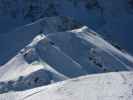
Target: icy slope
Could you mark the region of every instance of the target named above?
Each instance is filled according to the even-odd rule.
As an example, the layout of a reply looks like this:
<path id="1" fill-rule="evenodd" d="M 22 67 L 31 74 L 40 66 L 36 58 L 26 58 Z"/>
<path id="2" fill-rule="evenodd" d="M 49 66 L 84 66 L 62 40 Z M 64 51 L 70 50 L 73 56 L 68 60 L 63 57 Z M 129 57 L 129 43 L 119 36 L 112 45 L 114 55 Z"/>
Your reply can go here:
<path id="1" fill-rule="evenodd" d="M 132 100 L 133 98 L 132 90 L 133 88 L 133 73 L 131 72 L 119 72 L 115 73 L 110 73 L 94 75 L 90 75 L 77 78 L 62 82 L 44 87 L 41 87 L 33 89 L 27 91 L 13 92 L 2 94 L 0 96 L 0 100 L 40 100 L 44 99 L 49 100 L 89 100 L 87 99 L 96 100 Z"/>

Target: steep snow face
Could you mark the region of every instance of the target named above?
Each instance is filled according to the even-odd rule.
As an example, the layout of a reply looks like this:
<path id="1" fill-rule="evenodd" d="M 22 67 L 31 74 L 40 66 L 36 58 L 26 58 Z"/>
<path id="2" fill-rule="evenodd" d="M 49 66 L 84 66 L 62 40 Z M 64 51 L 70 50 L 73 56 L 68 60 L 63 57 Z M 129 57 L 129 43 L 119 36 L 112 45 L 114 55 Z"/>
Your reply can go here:
<path id="1" fill-rule="evenodd" d="M 127 53 L 114 47 L 106 41 L 103 39 L 96 33 L 86 27 L 82 27 L 82 28 L 76 30 L 68 31 L 70 32 L 65 32 L 55 33 L 51 35 L 48 35 L 48 39 L 49 38 L 64 52 L 71 57 L 76 61 L 82 66 L 83 66 L 83 69 L 87 70 L 88 73 L 100 72 L 125 70 L 129 70 L 132 69 L 133 62 L 133 58 L 132 57 L 128 57 L 128 55 Z"/>
<path id="2" fill-rule="evenodd" d="M 58 32 L 47 34 L 45 37 L 43 34 L 36 37 L 24 50 L 24 56 L 26 60 L 30 63 L 35 60 L 41 59 L 41 60 L 46 62 L 60 72 L 69 77 L 74 77 L 80 74 L 81 73 L 82 74 L 89 73 L 87 74 L 94 73 L 104 72 L 113 71 L 128 70 L 132 70 L 133 60 L 132 56 L 130 56 L 124 51 L 118 49 L 114 47 L 106 41 L 100 36 L 85 26 L 82 28 L 66 32 Z M 74 70 L 79 74 L 72 75 Z M 85 73 L 78 70 L 82 70 L 81 69 L 85 71 Z"/>
<path id="3" fill-rule="evenodd" d="M 29 44 L 34 37 L 38 34 L 42 34 L 44 31 L 44 34 L 48 34 L 50 32 L 59 32 L 81 27 L 81 24 L 77 23 L 76 21 L 72 19 L 67 17 L 57 16 L 56 17 L 52 17 L 46 18 L 41 19 L 35 22 L 21 27 L 16 29 L 16 30 L 10 32 L 5 34 L 0 34 L 0 43 L 2 46 L 2 48 L 0 48 L 0 64 L 4 64 L 5 63 L 14 56 L 24 47 L 25 47 L 25 45 Z"/>
<path id="4" fill-rule="evenodd" d="M 47 86 L 45 87 L 41 87 L 25 91 L 16 92 L 12 92 L 4 94 L 1 94 L 0 97 L 1 100 L 12 100 L 10 99 L 17 100 L 42 100 L 42 98 L 48 100 L 88 100 L 88 99 L 95 100 L 132 100 L 133 98 L 132 92 L 133 86 L 133 73 L 131 72 L 120 72 L 118 73 L 110 73 L 95 75 L 84 76 L 82 77 L 73 79 L 59 83 L 52 85 Z"/>
<path id="5" fill-rule="evenodd" d="M 11 60 L 0 68 L 0 92 L 2 93 L 12 91 L 17 91 L 24 90 L 37 87 L 39 86 L 46 85 L 56 82 L 62 81 L 66 79 L 77 77 L 84 75 L 97 73 L 108 72 L 120 71 L 127 70 L 132 70 L 133 62 L 133 57 L 128 54 L 125 52 L 118 49 L 114 47 L 106 41 L 100 36 L 85 26 L 81 28 L 66 32 L 56 32 L 48 34 L 47 35 L 41 34 L 37 36 L 33 39 L 31 43 L 24 48 Z"/>
<path id="6" fill-rule="evenodd" d="M 2 93 L 10 91 L 18 91 L 32 88 L 37 87 L 43 85 L 47 85 L 52 83 L 55 82 L 61 81 L 69 78 L 76 77 L 87 74 L 87 72 L 83 70 L 81 66 L 75 61 L 70 57 L 64 53 L 45 36 L 43 35 L 39 35 L 32 39 L 34 40 L 17 54 L 19 55 L 16 56 L 10 61 L 6 64 L 0 68 L 0 92 Z"/>

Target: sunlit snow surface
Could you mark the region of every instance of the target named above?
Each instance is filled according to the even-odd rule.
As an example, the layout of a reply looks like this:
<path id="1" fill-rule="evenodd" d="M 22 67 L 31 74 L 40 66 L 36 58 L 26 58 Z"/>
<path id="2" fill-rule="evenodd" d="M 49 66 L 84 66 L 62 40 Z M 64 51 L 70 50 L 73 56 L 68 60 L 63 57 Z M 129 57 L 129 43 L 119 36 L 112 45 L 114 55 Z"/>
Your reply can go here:
<path id="1" fill-rule="evenodd" d="M 132 71 L 133 61 L 133 59 L 131 55 L 130 55 L 126 52 L 116 48 L 106 41 L 99 35 L 85 26 L 78 29 L 68 31 L 64 32 L 54 32 L 46 35 L 42 34 L 38 35 L 24 48 L 14 57 L 7 63 L 0 68 L 0 93 L 2 94 L 6 94 L 11 92 L 12 91 L 16 92 L 27 91 L 30 89 L 33 89 L 41 86 L 45 86 L 68 79 L 90 74 L 95 74 L 109 72 L 128 71 Z"/>
<path id="2" fill-rule="evenodd" d="M 94 75 L 90 75 L 77 78 L 62 82 L 52 85 L 47 86 L 45 87 L 41 87 L 25 91 L 15 92 L 11 92 L 3 94 L 0 95 L 0 100 L 44 100 L 42 99 L 51 100 L 90 100 L 88 99 L 95 100 L 132 100 L 133 98 L 133 93 L 132 95 L 133 89 L 133 73 L 131 72 L 118 72 L 116 73 L 110 73 Z"/>

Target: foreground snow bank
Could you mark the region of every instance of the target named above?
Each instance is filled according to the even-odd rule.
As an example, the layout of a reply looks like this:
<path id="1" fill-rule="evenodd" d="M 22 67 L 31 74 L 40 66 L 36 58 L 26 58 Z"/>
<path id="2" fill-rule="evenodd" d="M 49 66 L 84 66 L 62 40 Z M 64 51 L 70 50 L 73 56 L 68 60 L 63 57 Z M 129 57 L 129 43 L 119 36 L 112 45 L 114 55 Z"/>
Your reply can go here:
<path id="1" fill-rule="evenodd" d="M 44 87 L 41 87 L 33 89 L 27 91 L 17 92 L 12 92 L 0 95 L 0 100 L 45 100 L 86 100 L 126 100 L 132 100 L 133 98 L 133 72 L 112 72 L 114 73 L 109 73 L 93 75 L 90 75 L 77 78 L 62 82 Z"/>

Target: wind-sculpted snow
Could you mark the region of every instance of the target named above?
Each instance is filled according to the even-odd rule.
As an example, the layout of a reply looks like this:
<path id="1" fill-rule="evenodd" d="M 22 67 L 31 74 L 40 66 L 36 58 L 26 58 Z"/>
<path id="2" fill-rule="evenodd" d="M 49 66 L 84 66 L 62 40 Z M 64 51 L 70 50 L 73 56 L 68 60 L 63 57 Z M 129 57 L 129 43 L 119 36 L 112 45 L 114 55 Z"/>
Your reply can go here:
<path id="1" fill-rule="evenodd" d="M 22 54 L 18 54 L 18 55 L 13 58 L 15 59 L 13 59 L 5 65 L 0 68 L 0 93 L 3 93 L 11 91 L 20 91 L 29 89 L 37 87 L 44 85 L 47 85 L 56 82 L 64 80 L 69 78 L 66 76 L 65 76 L 57 71 L 53 68 L 48 65 L 47 63 L 43 62 L 35 61 L 30 64 L 29 65 L 25 59 L 24 61 L 24 58 Z"/>
<path id="2" fill-rule="evenodd" d="M 11 60 L 0 68 L 0 92 L 3 93 L 11 91 L 19 91 L 31 89 L 36 87 L 48 85 L 57 82 L 65 80 L 71 78 L 73 78 L 89 74 L 93 74 L 106 72 L 110 72 L 127 71 L 125 70 L 131 71 L 133 68 L 132 69 L 133 63 L 133 57 L 128 54 L 125 52 L 118 49 L 114 47 L 102 38 L 102 37 L 85 26 L 84 27 L 70 31 L 64 32 L 56 32 L 50 33 L 46 35 L 42 34 L 38 35 L 24 48 Z"/>
<path id="3" fill-rule="evenodd" d="M 104 74 L 90 75 L 72 79 L 67 81 L 62 82 L 44 87 L 41 87 L 25 91 L 16 92 L 12 92 L 0 95 L 0 100 L 12 100 L 10 99 L 17 100 L 44 100 L 42 99 L 51 100 L 89 100 L 87 99 L 96 100 L 132 100 L 133 98 L 133 93 L 132 95 L 133 87 L 133 73 L 131 72 L 119 72 L 115 73 L 108 73 Z"/>
<path id="4" fill-rule="evenodd" d="M 118 50 L 118 49 L 114 47 L 106 41 L 100 37 L 97 33 L 93 32 L 86 27 L 84 27 L 78 30 L 72 30 L 74 31 L 56 33 L 51 35 L 48 35 L 48 39 L 49 37 L 54 43 L 60 47 L 62 51 L 63 51 L 70 56 L 75 60 L 81 65 L 83 66 L 86 71 L 87 69 L 89 73 L 100 72 L 125 70 L 132 69 L 132 67 L 129 67 L 133 65 L 133 59 L 129 57 L 126 56 L 126 53 L 123 52 Z"/>

